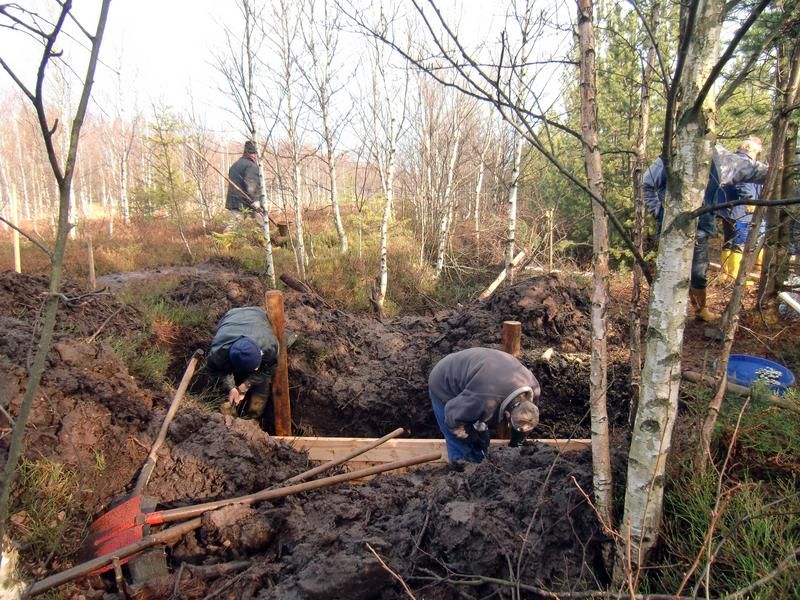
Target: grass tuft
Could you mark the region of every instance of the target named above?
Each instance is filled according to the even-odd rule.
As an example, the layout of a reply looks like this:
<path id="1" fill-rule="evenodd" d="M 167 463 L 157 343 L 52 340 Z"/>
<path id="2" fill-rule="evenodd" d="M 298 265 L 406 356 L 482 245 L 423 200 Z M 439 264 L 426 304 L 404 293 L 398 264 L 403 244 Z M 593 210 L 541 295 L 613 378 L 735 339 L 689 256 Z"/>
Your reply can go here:
<path id="1" fill-rule="evenodd" d="M 14 538 L 29 546 L 30 551 L 26 553 L 36 561 L 49 561 L 68 557 L 76 551 L 75 541 L 82 539 L 86 523 L 76 521 L 75 514 L 78 509 L 79 480 L 76 472 L 67 465 L 45 458 L 36 460 L 22 459 L 18 467 L 18 474 L 13 493 L 15 510 L 10 519 Z M 65 540 L 72 540 L 74 545 L 65 545 Z"/>

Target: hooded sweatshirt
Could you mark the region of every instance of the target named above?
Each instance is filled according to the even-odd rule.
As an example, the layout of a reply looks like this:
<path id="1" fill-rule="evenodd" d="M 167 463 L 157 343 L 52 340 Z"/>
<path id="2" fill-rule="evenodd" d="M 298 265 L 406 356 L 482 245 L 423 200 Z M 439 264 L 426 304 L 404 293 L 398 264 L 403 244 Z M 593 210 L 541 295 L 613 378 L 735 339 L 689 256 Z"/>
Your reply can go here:
<path id="1" fill-rule="evenodd" d="M 472 348 L 448 355 L 436 364 L 429 377 L 429 391 L 432 398 L 444 405 L 445 423 L 449 429 L 454 430 L 461 425 L 483 421 L 490 427 L 497 423 L 499 406 L 508 395 L 526 385 L 532 389 L 534 403 L 540 396 L 540 386 L 534 375 L 515 358 L 509 354 L 499 350 L 484 348 Z"/>
<path id="2" fill-rule="evenodd" d="M 228 310 L 218 324 L 212 341 L 207 360 L 207 365 L 210 375 L 220 378 L 225 391 L 230 391 L 236 379 L 239 384 L 244 377 L 250 386 L 270 375 L 273 368 L 277 362 L 278 352 L 278 342 L 273 332 L 265 311 L 259 307 L 242 307 Z M 229 358 L 229 349 L 234 342 L 244 336 L 251 338 L 263 352 L 261 367 L 257 373 L 235 373 Z"/>

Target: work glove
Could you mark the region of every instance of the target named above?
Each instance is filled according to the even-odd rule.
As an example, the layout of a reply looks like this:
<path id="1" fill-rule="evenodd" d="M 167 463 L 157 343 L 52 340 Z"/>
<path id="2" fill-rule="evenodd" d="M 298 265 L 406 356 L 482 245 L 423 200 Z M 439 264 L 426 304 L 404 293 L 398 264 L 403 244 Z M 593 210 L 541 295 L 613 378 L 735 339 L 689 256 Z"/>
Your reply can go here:
<path id="1" fill-rule="evenodd" d="M 509 447 L 517 447 L 522 446 L 527 438 L 527 433 L 519 431 L 511 427 L 511 435 Z"/>
<path id="2" fill-rule="evenodd" d="M 488 450 L 490 443 L 490 434 L 485 423 L 481 422 L 477 422 L 469 426 L 465 427 L 468 433 L 467 443 L 480 452 L 484 453 Z"/>

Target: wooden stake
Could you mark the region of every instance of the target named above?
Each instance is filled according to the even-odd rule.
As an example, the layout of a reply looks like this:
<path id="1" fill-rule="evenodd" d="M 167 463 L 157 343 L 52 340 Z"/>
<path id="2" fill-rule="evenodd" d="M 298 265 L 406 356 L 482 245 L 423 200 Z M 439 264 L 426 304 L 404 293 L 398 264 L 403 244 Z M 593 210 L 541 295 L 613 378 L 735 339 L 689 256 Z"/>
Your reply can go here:
<path id="1" fill-rule="evenodd" d="M 275 434 L 279 436 L 292 436 L 291 421 L 291 413 L 289 391 L 287 349 L 285 335 L 285 322 L 283 293 L 274 289 L 266 292 L 266 301 L 268 316 L 279 345 L 278 360 L 272 384 L 272 397 L 274 409 L 274 422 Z"/>
<path id="2" fill-rule="evenodd" d="M 521 322 L 517 321 L 503 321 L 503 333 L 502 335 L 503 351 L 510 354 L 516 358 L 519 358 L 521 354 Z"/>
<path id="3" fill-rule="evenodd" d="M 12 228 L 13 249 L 14 257 L 15 272 L 21 273 L 20 233 L 17 229 Z M 19 214 L 17 196 L 15 187 L 12 187 L 11 196 L 11 212 L 12 222 L 15 227 L 19 227 Z"/>
<path id="4" fill-rule="evenodd" d="M 96 278 L 94 258 L 93 249 L 93 244 L 91 236 L 88 236 L 87 243 L 88 267 L 88 281 L 89 289 L 93 291 L 96 290 Z"/>
<path id="5" fill-rule="evenodd" d="M 553 272 L 553 240 L 554 218 L 554 209 L 550 209 L 549 212 L 549 272 Z"/>

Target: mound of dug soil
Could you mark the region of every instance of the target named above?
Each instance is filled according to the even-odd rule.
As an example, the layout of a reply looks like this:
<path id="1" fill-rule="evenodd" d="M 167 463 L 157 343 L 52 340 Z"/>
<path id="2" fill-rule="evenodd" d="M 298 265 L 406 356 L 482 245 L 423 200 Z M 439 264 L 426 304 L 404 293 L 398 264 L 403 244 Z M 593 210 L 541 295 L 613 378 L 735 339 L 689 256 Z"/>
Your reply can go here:
<path id="1" fill-rule="evenodd" d="M 399 599 L 407 596 L 390 569 L 421 597 L 444 600 L 465 597 L 490 597 L 506 586 L 480 577 L 511 581 L 517 578 L 529 585 L 547 589 L 560 588 L 567 582 L 577 588 L 597 586 L 596 577 L 602 578 L 600 550 L 604 539 L 592 510 L 571 478 L 587 491 L 592 487 L 589 453 L 558 454 L 548 447 L 528 447 L 520 449 L 500 449 L 481 465 L 417 469 L 400 476 L 382 475 L 365 484 L 324 489 L 254 508 L 234 507 L 206 515 L 198 535 L 188 536 L 173 549 L 172 560 L 196 565 L 141 587 L 138 597 L 157 597 L 159 590 L 180 590 L 189 598 L 201 598 L 225 589 L 225 597 L 277 599 Z M 240 573 L 217 577 L 199 576 L 217 565 L 237 565 Z M 458 583 L 469 580 L 474 582 L 466 588 Z"/>
<path id="2" fill-rule="evenodd" d="M 250 508 L 233 507 L 205 515 L 201 528 L 174 545 L 168 554 L 173 574 L 131 590 L 136 598 L 219 596 L 229 598 L 401 598 L 404 594 L 389 568 L 426 598 L 462 598 L 459 578 L 479 576 L 521 580 L 541 587 L 590 586 L 604 574 L 598 568 L 602 533 L 575 482 L 591 494 L 589 453 L 557 455 L 545 446 L 498 450 L 482 465 L 418 469 L 399 476 L 381 476 L 361 486 L 341 485 Z M 142 325 L 110 296 L 92 296 L 92 310 L 81 316 L 82 305 L 61 308 L 56 340 L 33 408 L 25 449 L 27 459 L 65 463 L 77 476 L 81 494 L 67 519 L 85 523 L 109 508 L 134 480 L 165 415 L 168 399 L 139 386 L 100 335 L 86 343 L 105 321 L 109 332 Z M 404 317 L 383 323 L 338 312 L 300 294 L 287 294 L 289 320 L 303 338 L 291 355 L 294 393 L 301 424 L 320 429 L 328 426 L 308 406 L 314 393 L 333 402 L 337 429 L 348 434 L 395 427 L 402 413 L 423 422 L 428 403 L 424 395 L 426 372 L 439 355 L 465 346 L 498 344 L 500 318 L 481 305 L 434 318 Z M 173 423 L 146 492 L 167 507 L 244 494 L 275 484 L 308 468 L 307 457 L 268 437 L 255 423 L 212 413 L 187 400 Z M 26 378 L 28 349 L 34 334 L 35 306 L 28 313 L 0 318 L 0 385 L 10 414 L 17 414 Z M 257 304 L 261 291 L 239 278 L 206 282 L 188 280 L 174 291 L 173 302 L 186 290 L 187 305 L 197 298 L 213 303 L 220 315 L 232 305 Z M 6 274 L 4 292 L 13 307 L 20 297 L 39 297 L 44 281 Z M 494 594 L 501 584 L 479 579 L 467 592 L 483 597 Z M 69 566 L 69 556 L 34 565 L 42 576 Z M 77 585 L 84 597 L 101 598 L 105 591 L 89 589 L 83 580 Z M 468 335 L 454 335 L 451 317 Z M 81 539 L 63 539 L 64 547 L 77 547 Z M 199 334 L 186 349 L 202 346 Z M 5 454 L 9 438 L 0 439 L 0 450 Z M 12 535 L 20 539 L 24 532 L 12 527 Z M 484 332 L 483 322 L 498 325 Z M 476 311 L 480 320 L 469 326 Z M 361 394 L 350 394 L 360 384 Z"/>

